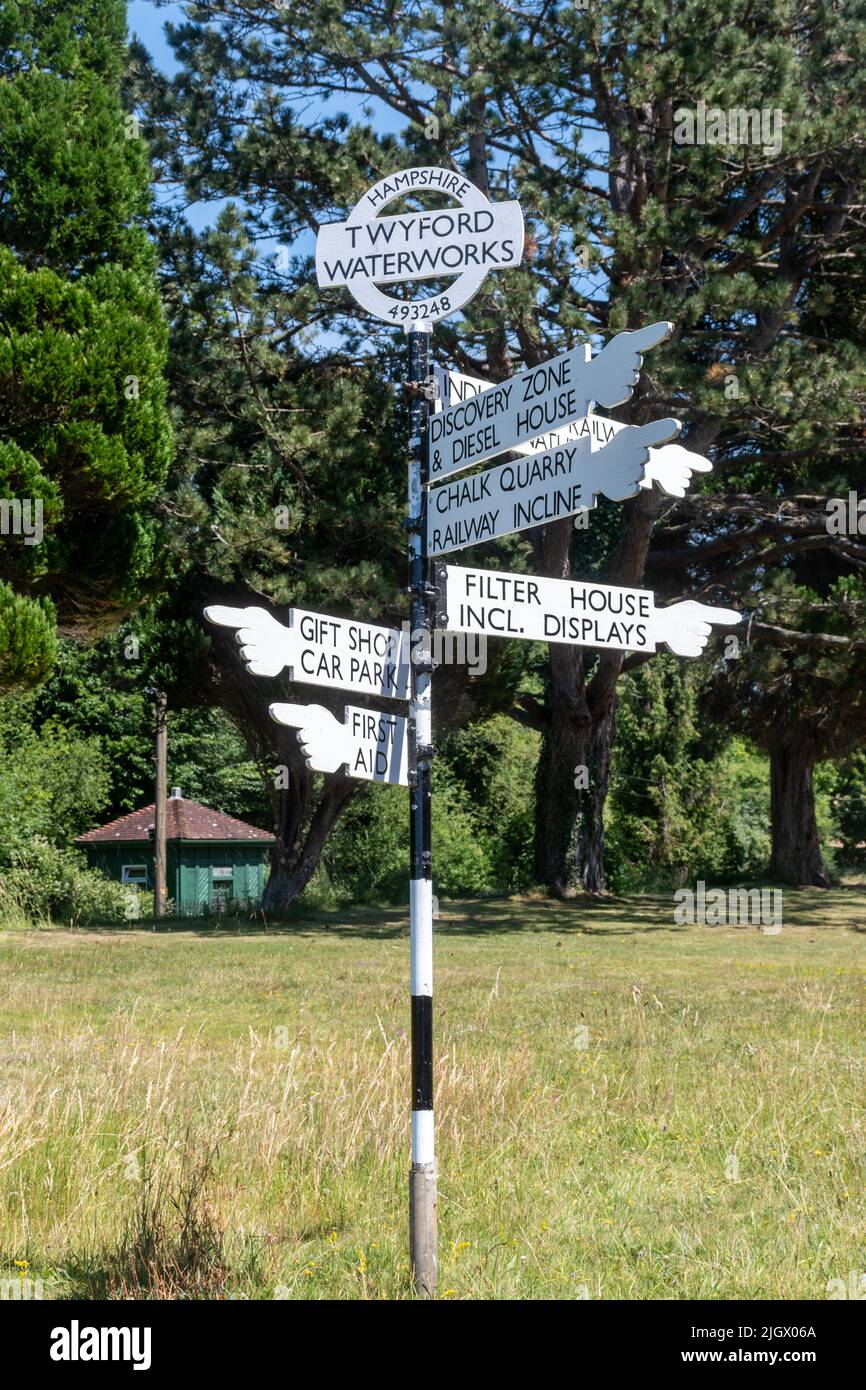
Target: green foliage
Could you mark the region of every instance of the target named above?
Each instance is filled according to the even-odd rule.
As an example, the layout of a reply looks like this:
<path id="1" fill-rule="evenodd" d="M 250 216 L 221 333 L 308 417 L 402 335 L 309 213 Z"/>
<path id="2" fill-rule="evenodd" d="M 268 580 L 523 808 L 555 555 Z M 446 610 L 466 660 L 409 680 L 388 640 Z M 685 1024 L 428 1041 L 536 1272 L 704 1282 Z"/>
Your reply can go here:
<path id="1" fill-rule="evenodd" d="M 723 745 L 718 733 L 702 733 L 697 720 L 702 670 L 662 654 L 625 678 L 620 689 L 611 789 L 606 811 L 606 841 L 612 884 L 618 891 L 680 885 L 696 878 L 718 881 L 762 876 L 769 851 L 769 791 L 766 761 L 739 738 Z"/>
<path id="2" fill-rule="evenodd" d="M 479 831 L 473 808 L 457 786 L 448 784 L 443 774 L 434 778 L 432 840 L 434 847 L 434 891 L 443 897 L 480 896 L 491 893 L 496 886 L 490 845 Z"/>
<path id="3" fill-rule="evenodd" d="M 342 902 L 405 902 L 408 890 L 409 862 L 408 837 L 409 816 L 407 795 L 402 789 L 374 785 L 361 792 L 347 808 L 327 842 L 316 873 L 305 891 L 302 901 L 307 906 L 332 906 Z"/>
<path id="4" fill-rule="evenodd" d="M 839 875 L 846 858 L 844 843 L 840 850 L 839 841 L 840 832 L 839 813 L 835 798 L 838 781 L 837 765 L 827 762 L 817 765 L 813 774 L 816 822 L 821 848 L 821 854 L 831 882 Z"/>
<path id="5" fill-rule="evenodd" d="M 302 900 L 308 906 L 321 906 L 344 902 L 406 903 L 410 868 L 408 831 L 409 823 L 408 794 L 405 789 L 374 785 L 354 800 L 339 821 L 323 852 L 320 869 Z M 494 871 L 488 848 L 470 809 L 459 790 L 441 774 L 436 777 L 433 805 L 434 891 L 443 897 L 476 896 L 492 892 L 495 885 Z"/>
<path id="6" fill-rule="evenodd" d="M 0 239 L 30 266 L 50 265 L 71 274 L 112 262 L 152 271 L 154 254 L 141 223 L 149 204 L 147 157 L 142 140 L 128 137 L 118 96 L 99 74 L 79 69 L 71 81 L 61 75 L 32 68 L 0 83 L 0 128 L 4 133 L 4 185 L 8 193 L 0 205 Z"/>
<path id="7" fill-rule="evenodd" d="M 85 925 L 100 920 L 128 920 L 139 915 L 133 890 L 108 879 L 98 871 L 86 868 L 79 852 L 59 847 L 38 836 L 16 848 L 0 879 L 0 924 L 24 921 L 29 924 L 52 923 L 73 926 Z"/>
<path id="8" fill-rule="evenodd" d="M 115 266 L 101 268 L 71 284 L 49 269 L 28 271 L 0 246 L 0 390 L 5 400 L 0 458 L 6 495 L 42 499 L 45 538 L 38 546 L 4 545 L 0 574 L 33 585 L 49 574 L 65 574 L 67 591 L 60 600 L 69 606 L 72 593 L 100 595 L 120 606 L 132 604 L 155 569 L 156 522 L 139 511 L 153 497 L 168 467 L 171 439 L 165 407 L 166 386 L 161 374 L 167 350 L 167 335 L 156 291 L 131 272 Z"/>
<path id="9" fill-rule="evenodd" d="M 841 855 L 847 863 L 863 863 L 866 847 L 866 752 L 859 750 L 838 764 L 831 794 L 834 827 L 841 841 Z"/>
<path id="10" fill-rule="evenodd" d="M 14 695 L 0 700 L 0 864 L 11 864 L 35 837 L 61 846 L 90 827 L 107 804 L 110 782 L 109 767 L 97 736 L 82 736 L 53 721 L 47 721 L 37 730 L 32 723 L 34 696 Z"/>
<path id="11" fill-rule="evenodd" d="M 433 810 L 434 891 L 442 897 L 481 896 L 492 893 L 508 894 L 525 890 L 530 885 L 533 800 L 533 773 L 538 736 L 501 715 L 454 732 L 445 739 L 434 763 Z M 320 870 L 303 896 L 306 906 L 335 905 L 339 903 L 405 902 L 409 875 L 408 810 L 407 792 L 375 784 L 360 794 L 345 811 L 324 849 Z"/>
<path id="12" fill-rule="evenodd" d="M 88 0 L 73 17 L 54 4 L 14 4 L 3 9 L 0 71 L 0 380 L 0 497 L 40 504 L 44 534 L 34 546 L 5 536 L 0 558 L 0 581 L 20 595 L 17 614 L 11 614 L 6 587 L 0 598 L 0 680 L 3 686 L 37 683 L 50 667 L 51 645 L 44 629 L 55 610 L 43 602 L 40 617 L 26 602 L 51 597 L 62 625 L 80 631 L 106 629 L 163 577 L 153 504 L 167 472 L 172 446 L 166 403 L 167 328 L 156 287 L 155 256 L 144 225 L 150 203 L 148 159 L 141 139 L 129 139 L 121 92 L 125 61 L 125 7 L 120 0 Z M 13 621 L 28 626 L 25 656 L 11 657 L 17 635 L 6 630 Z"/>
<path id="13" fill-rule="evenodd" d="M 10 585 L 0 581 L 0 696 L 16 687 L 25 688 L 39 683 L 52 668 L 56 653 L 55 610 L 49 599 L 31 599 L 15 593 Z"/>
<path id="14" fill-rule="evenodd" d="M 103 813 L 106 821 L 153 802 L 153 754 L 154 702 L 148 690 L 166 674 L 158 665 L 160 633 L 142 614 L 118 632 L 89 647 L 70 641 L 61 641 L 54 673 L 40 691 L 32 707 L 35 724 L 58 723 L 82 739 L 94 733 L 109 776 L 109 792 Z M 185 796 L 264 827 L 271 823 L 271 806 L 262 768 L 250 759 L 245 743 L 232 721 L 218 708 L 175 708 L 168 706 L 168 785 L 180 785 Z"/>
<path id="15" fill-rule="evenodd" d="M 479 842 L 484 848 L 489 865 L 489 873 L 498 893 L 515 893 L 526 891 L 532 882 L 532 845 L 534 810 L 534 773 L 540 739 L 537 734 L 505 716 L 496 716 L 453 732 L 442 743 L 440 771 L 459 792 L 464 803 L 471 811 Z M 437 875 L 440 851 L 437 843 Z"/>
<path id="16" fill-rule="evenodd" d="M 150 203 L 148 158 L 145 147 L 126 118 L 120 96 L 126 62 L 126 6 L 123 0 L 82 0 L 72 8 L 46 0 L 10 0 L 0 15 L 0 125 L 3 137 L 2 199 L 0 203 L 0 240 L 30 269 L 49 266 L 66 276 L 76 276 L 105 264 L 121 265 L 151 274 L 155 255 L 143 225 Z"/>

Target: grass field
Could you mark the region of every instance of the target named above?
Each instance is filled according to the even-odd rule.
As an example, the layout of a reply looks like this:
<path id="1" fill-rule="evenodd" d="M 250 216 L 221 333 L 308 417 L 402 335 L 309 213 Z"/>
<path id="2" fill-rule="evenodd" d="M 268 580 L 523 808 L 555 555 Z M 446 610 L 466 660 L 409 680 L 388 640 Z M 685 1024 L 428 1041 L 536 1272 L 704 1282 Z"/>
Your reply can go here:
<path id="1" fill-rule="evenodd" d="M 437 927 L 435 1012 L 440 1223 L 440 1295 L 451 1298 L 826 1298 L 828 1281 L 866 1270 L 866 891 L 786 893 L 783 929 L 673 927 L 671 898 L 565 905 L 536 900 L 444 905 Z M 45 1297 L 407 1298 L 408 940 L 399 911 L 323 914 L 288 931 L 8 931 L 1 933 L 0 1068 L 0 1276 L 42 1279 Z"/>

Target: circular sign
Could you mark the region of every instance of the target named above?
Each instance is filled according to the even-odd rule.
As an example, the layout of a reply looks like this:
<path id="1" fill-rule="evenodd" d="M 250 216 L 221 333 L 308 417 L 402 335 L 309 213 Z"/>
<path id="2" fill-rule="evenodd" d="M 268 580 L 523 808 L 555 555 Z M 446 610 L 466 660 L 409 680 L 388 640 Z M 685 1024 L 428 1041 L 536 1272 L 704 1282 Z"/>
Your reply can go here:
<path id="1" fill-rule="evenodd" d="M 363 309 L 386 321 L 411 326 L 430 325 L 459 310 L 474 297 L 489 271 L 519 265 L 523 252 L 523 217 L 517 201 L 491 202 L 477 187 L 462 176 L 444 168 L 422 166 L 384 177 L 364 194 L 346 221 L 327 224 L 319 229 L 316 251 L 317 280 L 321 287 L 346 286 Z M 378 285 L 451 276 L 457 277 L 444 292 L 416 300 L 400 300 L 380 289 Z M 383 216 L 383 210 L 400 198 L 425 191 L 449 195 L 458 206 Z"/>

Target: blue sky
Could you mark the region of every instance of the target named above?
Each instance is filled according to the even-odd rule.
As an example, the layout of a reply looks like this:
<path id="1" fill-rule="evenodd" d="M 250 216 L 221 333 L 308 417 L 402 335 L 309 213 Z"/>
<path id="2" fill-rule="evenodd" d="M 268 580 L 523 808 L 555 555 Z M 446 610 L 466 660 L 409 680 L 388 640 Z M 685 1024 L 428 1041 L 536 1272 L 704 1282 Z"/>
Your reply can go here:
<path id="1" fill-rule="evenodd" d="M 150 0 L 129 0 L 127 12 L 127 23 L 130 36 L 135 36 L 146 46 L 159 69 L 171 74 L 178 70 L 164 34 L 164 26 L 167 21 L 178 23 L 183 19 L 183 5 L 176 3 L 159 7 Z"/>

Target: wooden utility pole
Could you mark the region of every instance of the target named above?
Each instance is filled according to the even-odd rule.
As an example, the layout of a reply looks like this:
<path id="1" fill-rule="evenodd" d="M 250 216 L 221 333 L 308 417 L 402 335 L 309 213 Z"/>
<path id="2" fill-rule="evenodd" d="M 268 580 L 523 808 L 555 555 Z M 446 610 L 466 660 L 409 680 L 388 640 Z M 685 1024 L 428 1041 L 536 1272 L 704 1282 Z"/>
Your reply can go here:
<path id="1" fill-rule="evenodd" d="M 154 843 L 154 894 L 153 911 L 155 919 L 164 916 L 166 896 L 166 833 L 167 793 L 167 698 L 165 692 L 156 692 L 155 760 L 155 820 Z"/>

